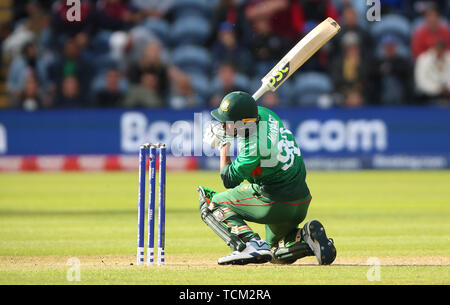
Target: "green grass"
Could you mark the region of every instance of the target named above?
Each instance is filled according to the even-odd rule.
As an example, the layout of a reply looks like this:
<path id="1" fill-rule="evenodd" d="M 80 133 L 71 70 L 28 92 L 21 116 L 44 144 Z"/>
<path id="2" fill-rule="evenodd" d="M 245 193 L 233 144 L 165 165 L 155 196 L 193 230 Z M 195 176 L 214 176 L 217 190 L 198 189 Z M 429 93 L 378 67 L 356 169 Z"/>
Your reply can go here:
<path id="1" fill-rule="evenodd" d="M 317 266 L 314 258 L 308 258 L 290 266 L 256 265 L 223 267 L 216 264 L 217 258 L 229 253 L 229 248 L 200 220 L 196 185 L 203 185 L 219 190 L 223 190 L 219 176 L 216 172 L 170 172 L 167 179 L 166 267 L 135 266 L 137 214 L 137 173 L 0 173 L 0 284 L 72 284 L 65 279 L 69 268 L 66 263 L 69 258 L 78 257 L 81 263 L 81 284 L 333 284 L 450 284 L 450 172 L 378 171 L 359 172 L 309 172 L 308 181 L 313 197 L 307 219 L 317 218 L 323 222 L 329 236 L 334 238 L 338 252 L 338 258 L 333 266 Z M 370 267 L 365 264 L 370 256 L 380 259 L 381 282 L 369 282 L 365 276 Z M 254 224 L 253 228 L 264 236 L 263 226 Z"/>

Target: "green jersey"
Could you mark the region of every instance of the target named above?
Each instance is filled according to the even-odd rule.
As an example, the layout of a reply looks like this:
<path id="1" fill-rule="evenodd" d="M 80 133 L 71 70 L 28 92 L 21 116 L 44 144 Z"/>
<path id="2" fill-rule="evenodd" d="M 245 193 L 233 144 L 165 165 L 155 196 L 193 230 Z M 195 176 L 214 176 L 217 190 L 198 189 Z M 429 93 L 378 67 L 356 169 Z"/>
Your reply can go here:
<path id="1" fill-rule="evenodd" d="M 249 133 L 244 137 L 239 137 L 238 142 L 239 155 L 231 164 L 224 167 L 221 172 L 221 176 L 226 188 L 232 188 L 238 185 L 245 180 L 257 185 L 261 194 L 273 200 L 283 200 L 288 201 L 305 198 L 310 195 L 309 190 L 305 181 L 306 175 L 306 171 L 301 152 L 292 133 L 286 129 L 278 116 L 272 111 L 263 107 L 258 107 L 258 112 L 260 119 L 253 131 Z"/>

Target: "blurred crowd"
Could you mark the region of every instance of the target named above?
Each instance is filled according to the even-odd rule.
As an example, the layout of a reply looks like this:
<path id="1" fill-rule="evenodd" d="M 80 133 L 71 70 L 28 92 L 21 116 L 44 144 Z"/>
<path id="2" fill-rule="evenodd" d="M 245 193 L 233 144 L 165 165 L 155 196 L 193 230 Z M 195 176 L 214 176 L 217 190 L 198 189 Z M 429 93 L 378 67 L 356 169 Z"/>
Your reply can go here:
<path id="1" fill-rule="evenodd" d="M 67 18 L 69 8 L 64 0 L 32 0 L 28 1 L 14 1 L 14 22 L 0 25 L 0 45 L 2 52 L 2 64 L 8 65 L 6 84 L 11 107 L 32 110 L 45 108 L 114 107 L 169 107 L 175 109 L 202 107 L 216 107 L 224 95 L 230 91 L 241 90 L 253 93 L 261 84 L 260 80 L 284 55 L 301 38 L 327 17 L 332 17 L 340 23 L 342 30 L 335 39 L 324 47 L 275 93 L 267 93 L 260 103 L 269 107 L 358 107 L 366 105 L 450 105 L 450 1 L 423 1 L 381 0 L 381 21 L 369 21 L 367 17 L 369 7 L 364 0 L 94 0 L 81 0 L 80 21 L 70 22 Z"/>

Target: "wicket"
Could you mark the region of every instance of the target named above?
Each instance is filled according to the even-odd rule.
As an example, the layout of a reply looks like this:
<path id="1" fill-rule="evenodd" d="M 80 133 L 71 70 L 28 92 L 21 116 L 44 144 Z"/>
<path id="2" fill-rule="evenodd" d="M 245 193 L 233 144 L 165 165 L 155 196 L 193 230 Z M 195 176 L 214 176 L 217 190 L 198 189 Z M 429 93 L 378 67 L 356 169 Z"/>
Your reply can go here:
<path id="1" fill-rule="evenodd" d="M 166 164 L 166 145 L 161 143 L 155 144 L 148 143 L 140 146 L 139 155 L 139 179 L 138 202 L 138 223 L 137 246 L 137 265 L 142 265 L 144 262 L 144 245 L 145 223 L 145 186 L 147 153 L 148 155 L 149 165 L 148 169 L 149 173 L 148 189 L 148 214 L 147 219 L 148 223 L 147 248 L 147 265 L 153 265 L 154 261 L 154 241 L 155 219 L 155 197 L 156 157 L 157 151 L 159 148 L 159 185 L 158 208 L 158 250 L 157 265 L 164 265 L 165 233 L 165 208 Z"/>

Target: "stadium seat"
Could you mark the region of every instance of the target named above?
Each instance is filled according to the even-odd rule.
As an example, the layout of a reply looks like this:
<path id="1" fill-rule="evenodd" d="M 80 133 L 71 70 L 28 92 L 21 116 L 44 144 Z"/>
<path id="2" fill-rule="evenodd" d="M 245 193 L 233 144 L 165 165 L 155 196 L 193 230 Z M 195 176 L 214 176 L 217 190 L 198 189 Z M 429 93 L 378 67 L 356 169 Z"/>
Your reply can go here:
<path id="1" fill-rule="evenodd" d="M 254 75 L 260 79 L 262 78 L 276 65 L 278 61 L 272 61 L 266 60 L 268 61 L 256 61 L 253 67 L 254 73 Z"/>
<path id="2" fill-rule="evenodd" d="M 197 44 L 201 45 L 206 41 L 209 36 L 210 32 L 210 24 L 207 20 L 203 18 L 193 17 L 184 17 L 176 20 L 172 26 L 171 31 L 171 41 L 174 46 L 178 46 L 184 44 Z"/>
<path id="3" fill-rule="evenodd" d="M 173 11 L 175 19 L 196 16 L 208 18 L 210 15 L 212 7 L 212 4 L 210 0 L 178 0 L 174 2 Z"/>
<path id="4" fill-rule="evenodd" d="M 91 90 L 93 95 L 94 95 L 101 91 L 105 86 L 105 77 L 104 73 L 99 73 L 93 78 L 91 86 Z"/>
<path id="5" fill-rule="evenodd" d="M 423 17 L 419 17 L 415 19 L 412 22 L 411 29 L 412 27 L 412 33 L 419 27 L 423 25 L 425 21 Z M 441 18 L 441 22 L 444 24 L 448 26 L 449 24 L 446 18 Z"/>
<path id="6" fill-rule="evenodd" d="M 403 17 L 404 16 L 393 14 L 383 16 L 381 21 L 374 23 L 371 29 L 371 33 L 376 40 L 380 40 L 381 36 L 388 33 L 396 36 L 401 39 L 406 43 L 409 43 L 411 35 L 411 25 L 407 18 Z"/>
<path id="7" fill-rule="evenodd" d="M 397 46 L 397 54 L 406 59 L 410 59 L 411 57 L 411 51 L 409 46 L 403 43 L 399 43 Z M 381 44 L 380 43 L 377 47 L 375 56 L 376 55 L 378 58 L 382 58 L 384 56 L 383 51 Z"/>
<path id="8" fill-rule="evenodd" d="M 359 24 L 362 28 L 367 29 L 369 24 L 366 15 L 368 7 L 365 0 L 351 0 L 351 5 L 355 10 L 357 12 Z M 333 3 L 336 7 L 340 13 L 340 17 L 342 15 L 342 11 L 346 6 L 348 2 L 348 1 L 337 0 L 333 0 Z"/>
<path id="9" fill-rule="evenodd" d="M 211 67 L 212 63 L 212 59 L 210 54 L 207 49 L 197 46 L 187 45 L 189 46 L 182 46 L 175 49 L 172 54 L 172 60 L 174 64 L 185 72 L 190 74 L 194 73 L 203 74 L 209 74 Z"/>
<path id="10" fill-rule="evenodd" d="M 92 94 L 94 95 L 101 91 L 101 90 L 105 89 L 106 85 L 105 73 L 98 73 L 94 78 L 91 86 Z M 126 91 L 129 87 L 129 83 L 127 79 L 123 78 L 121 78 L 119 82 L 119 90 L 122 92 L 126 92 Z"/>
<path id="11" fill-rule="evenodd" d="M 249 94 L 252 94 L 258 90 L 258 89 L 261 85 L 261 81 L 260 77 L 255 77 L 251 79 L 249 89 Z"/>
<path id="12" fill-rule="evenodd" d="M 247 91 L 250 86 L 250 82 L 249 78 L 245 75 L 240 73 L 237 73 L 235 76 L 235 84 L 238 88 L 242 88 L 242 90 Z M 253 94 L 253 92 L 248 92 L 251 94 Z"/>
<path id="13" fill-rule="evenodd" d="M 168 45 L 170 42 L 170 27 L 168 22 L 164 20 L 160 19 L 156 19 L 148 18 L 143 24 L 144 27 L 155 35 L 164 45 Z"/>
<path id="14" fill-rule="evenodd" d="M 204 74 L 196 73 L 191 73 L 190 76 L 191 82 L 193 87 L 195 91 L 200 97 L 206 101 L 208 100 L 211 94 L 211 88 L 208 76 Z"/>
<path id="15" fill-rule="evenodd" d="M 91 48 L 94 54 L 97 55 L 106 54 L 108 53 L 110 49 L 109 42 L 112 32 L 108 31 L 99 31 L 92 39 L 91 44 Z"/>
<path id="16" fill-rule="evenodd" d="M 277 93 L 280 99 L 280 106 L 288 106 L 291 104 L 292 98 L 292 92 L 293 92 L 291 80 L 288 80 L 284 82 L 282 86 L 278 88 Z"/>
<path id="17" fill-rule="evenodd" d="M 332 89 L 332 83 L 330 79 L 327 75 L 323 73 L 313 72 L 306 72 L 299 75 L 295 80 L 293 92 L 293 99 L 294 103 L 298 105 L 310 107 L 317 106 L 317 102 L 319 98 L 323 95 L 331 93 Z"/>
<path id="18" fill-rule="evenodd" d="M 249 94 L 253 94 L 252 89 L 251 83 L 249 79 L 246 75 L 238 73 L 237 73 L 234 78 L 234 82 L 235 86 L 239 88 L 239 89 L 248 92 Z M 217 76 L 212 80 L 211 85 L 212 91 L 216 91 L 213 93 L 217 93 L 217 92 L 222 90 L 223 87 L 222 82 L 218 76 Z"/>
<path id="19" fill-rule="evenodd" d="M 96 56 L 94 60 L 92 60 L 93 64 L 94 64 L 95 70 L 98 73 L 102 73 L 108 69 L 113 68 L 115 68 L 117 66 L 117 62 L 115 60 L 112 56 L 108 54 L 109 55 L 102 55 Z"/>
<path id="20" fill-rule="evenodd" d="M 50 49 L 52 44 L 52 31 L 48 28 L 43 28 L 38 38 L 38 43 L 40 43 L 42 45 L 43 49 Z"/>

